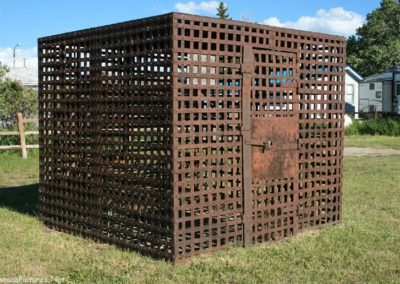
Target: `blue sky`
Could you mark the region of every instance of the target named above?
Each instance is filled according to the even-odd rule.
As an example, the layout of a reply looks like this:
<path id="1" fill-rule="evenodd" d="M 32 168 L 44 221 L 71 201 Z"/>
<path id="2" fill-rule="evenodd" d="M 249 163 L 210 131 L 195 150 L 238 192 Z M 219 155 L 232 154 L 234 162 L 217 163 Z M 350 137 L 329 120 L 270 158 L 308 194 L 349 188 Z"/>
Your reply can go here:
<path id="1" fill-rule="evenodd" d="M 37 38 L 76 30 L 141 18 L 175 11 L 210 16 L 215 16 L 216 11 L 219 1 L 153 0 L 138 1 L 131 0 L 16 0 L 0 0 L 0 62 L 12 67 L 12 52 L 15 46 L 20 43 L 16 50 L 17 66 L 22 66 L 24 57 L 27 67 L 36 69 L 37 61 L 36 55 L 37 45 Z M 355 33 L 356 28 L 362 25 L 367 14 L 380 6 L 380 0 L 289 0 L 285 1 L 255 0 L 242 1 L 238 0 L 225 0 L 230 16 L 235 20 L 242 20 L 273 25 L 347 36 Z"/>

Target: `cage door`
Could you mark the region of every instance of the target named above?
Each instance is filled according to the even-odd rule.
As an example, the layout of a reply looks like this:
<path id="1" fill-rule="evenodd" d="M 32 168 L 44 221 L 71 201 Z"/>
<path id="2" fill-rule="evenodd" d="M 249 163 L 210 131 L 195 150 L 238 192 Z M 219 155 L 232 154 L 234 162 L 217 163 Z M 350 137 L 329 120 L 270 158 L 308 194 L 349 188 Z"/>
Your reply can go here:
<path id="1" fill-rule="evenodd" d="M 299 134 L 298 111 L 296 54 L 270 50 L 256 49 L 245 45 L 243 52 L 243 63 L 242 67 L 243 77 L 243 152 L 244 216 L 244 244 L 272 241 L 297 233 L 298 173 L 298 140 Z"/>

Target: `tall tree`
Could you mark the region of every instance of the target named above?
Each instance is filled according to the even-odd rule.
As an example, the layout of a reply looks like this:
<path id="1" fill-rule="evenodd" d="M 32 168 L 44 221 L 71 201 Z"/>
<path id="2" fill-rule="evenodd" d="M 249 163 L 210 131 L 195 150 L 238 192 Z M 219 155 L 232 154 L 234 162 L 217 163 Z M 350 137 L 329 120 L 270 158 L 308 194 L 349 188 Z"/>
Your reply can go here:
<path id="1" fill-rule="evenodd" d="M 364 25 L 357 29 L 356 36 L 349 37 L 347 41 L 347 62 L 357 70 L 362 76 L 367 76 L 384 71 L 389 67 L 400 66 L 400 3 L 396 0 L 382 0 L 379 7 L 368 14 Z"/>
<path id="2" fill-rule="evenodd" d="M 225 2 L 220 2 L 218 7 L 217 10 L 217 14 L 216 14 L 219 18 L 224 19 L 230 19 L 230 15 L 227 13 L 228 9 L 228 7 L 223 3 Z"/>

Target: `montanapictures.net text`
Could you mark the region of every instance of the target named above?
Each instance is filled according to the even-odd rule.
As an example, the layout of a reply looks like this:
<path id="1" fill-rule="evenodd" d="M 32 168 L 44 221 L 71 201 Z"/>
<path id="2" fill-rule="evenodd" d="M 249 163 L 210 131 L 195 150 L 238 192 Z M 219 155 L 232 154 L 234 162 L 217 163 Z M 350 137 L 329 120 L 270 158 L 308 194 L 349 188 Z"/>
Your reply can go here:
<path id="1" fill-rule="evenodd" d="M 64 279 L 64 278 L 56 276 L 54 278 L 53 276 L 49 277 L 45 277 L 41 278 L 37 277 L 32 277 L 19 276 L 15 277 L 10 277 L 8 278 L 4 277 L 0 277 L 0 283 L 50 283 L 54 282 L 58 283 L 66 281 Z"/>

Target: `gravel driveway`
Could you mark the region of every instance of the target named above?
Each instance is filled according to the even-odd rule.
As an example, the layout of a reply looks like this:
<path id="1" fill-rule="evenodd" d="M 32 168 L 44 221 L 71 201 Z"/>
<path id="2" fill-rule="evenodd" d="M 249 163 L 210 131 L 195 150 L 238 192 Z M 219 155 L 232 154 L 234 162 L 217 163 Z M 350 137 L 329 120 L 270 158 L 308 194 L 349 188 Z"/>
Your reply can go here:
<path id="1" fill-rule="evenodd" d="M 354 147 L 345 147 L 344 150 L 344 156 L 357 156 L 361 157 L 366 156 L 385 156 L 396 155 L 400 155 L 400 150 L 392 149 L 380 149 L 374 148 Z"/>

